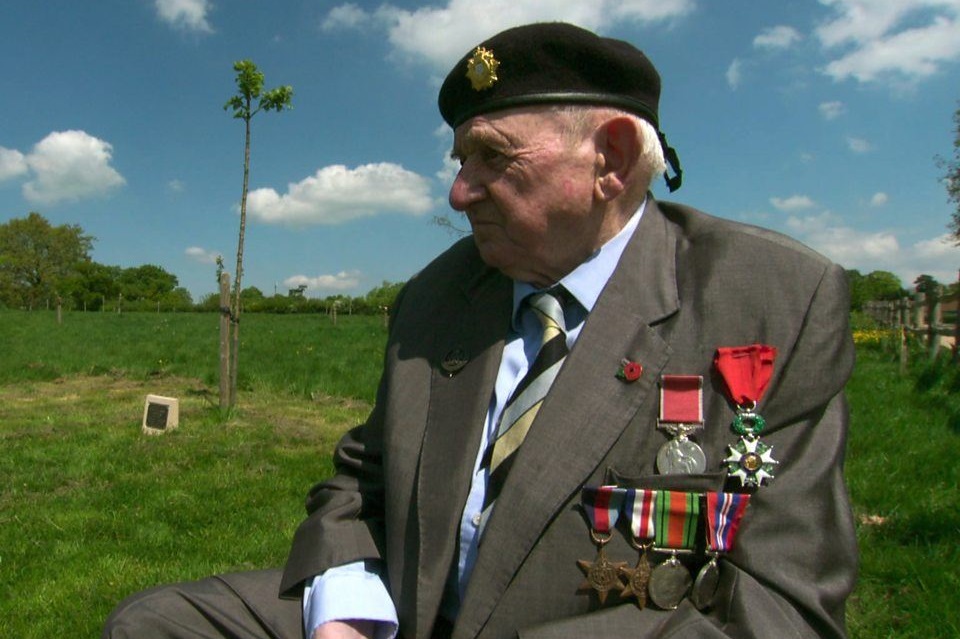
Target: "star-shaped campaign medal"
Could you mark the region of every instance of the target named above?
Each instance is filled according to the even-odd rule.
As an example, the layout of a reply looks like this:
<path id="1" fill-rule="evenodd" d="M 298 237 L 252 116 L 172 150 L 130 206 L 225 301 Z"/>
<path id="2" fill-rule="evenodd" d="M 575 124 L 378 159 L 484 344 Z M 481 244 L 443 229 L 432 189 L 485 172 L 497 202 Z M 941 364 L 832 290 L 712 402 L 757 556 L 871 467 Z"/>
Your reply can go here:
<path id="1" fill-rule="evenodd" d="M 624 585 L 620 577 L 620 571 L 627 566 L 626 562 L 610 562 L 606 557 L 601 546 L 596 561 L 578 560 L 578 566 L 586 577 L 579 587 L 579 592 L 586 592 L 592 590 L 597 593 L 600 604 L 604 604 L 610 591 L 615 589 L 622 589 Z"/>
<path id="2" fill-rule="evenodd" d="M 773 469 L 779 462 L 772 458 L 772 448 L 754 437 L 742 437 L 735 445 L 728 446 L 729 456 L 724 460 L 729 476 L 738 478 L 742 486 L 758 487 L 765 481 L 774 478 Z"/>
<path id="3" fill-rule="evenodd" d="M 650 565 L 645 553 L 640 556 L 637 565 L 633 568 L 621 568 L 620 573 L 626 580 L 626 584 L 621 593 L 621 598 L 635 598 L 638 607 L 642 609 L 646 606 L 647 598 L 647 591 L 650 574 Z"/>

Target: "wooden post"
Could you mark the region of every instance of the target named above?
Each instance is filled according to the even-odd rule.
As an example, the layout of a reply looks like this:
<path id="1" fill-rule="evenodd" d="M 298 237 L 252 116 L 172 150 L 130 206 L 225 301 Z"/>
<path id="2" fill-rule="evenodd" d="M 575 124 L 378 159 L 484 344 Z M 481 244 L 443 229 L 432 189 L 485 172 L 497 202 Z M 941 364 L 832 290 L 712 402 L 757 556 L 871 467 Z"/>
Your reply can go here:
<path id="1" fill-rule="evenodd" d="M 907 337 L 907 330 L 905 326 L 901 326 L 900 331 L 900 346 L 899 369 L 900 376 L 904 376 L 907 372 L 907 370 L 909 355 L 909 351 Z"/>
<path id="2" fill-rule="evenodd" d="M 221 411 L 227 410 L 230 406 L 230 324 L 230 273 L 223 272 L 220 276 L 220 320 L 219 369 L 220 373 L 219 382 L 219 406 Z"/>
<path id="3" fill-rule="evenodd" d="M 899 316 L 900 340 L 900 350 L 899 371 L 901 376 L 906 375 L 909 357 L 909 351 L 907 335 L 910 313 L 910 298 L 904 297 L 900 299 Z"/>
<path id="4" fill-rule="evenodd" d="M 57 293 L 57 321 L 58 325 L 62 325 L 62 300 L 61 296 Z"/>
<path id="5" fill-rule="evenodd" d="M 955 310 L 954 317 L 954 333 L 953 356 L 954 363 L 960 363 L 960 270 L 958 270 L 958 283 L 954 298 L 954 306 Z"/>
<path id="6" fill-rule="evenodd" d="M 928 319 L 928 346 L 930 350 L 930 360 L 936 359 L 940 345 L 940 340 L 938 332 L 938 328 L 941 323 L 942 317 L 942 302 L 943 288 L 941 285 L 937 290 L 933 292 L 930 301 L 930 305 Z"/>

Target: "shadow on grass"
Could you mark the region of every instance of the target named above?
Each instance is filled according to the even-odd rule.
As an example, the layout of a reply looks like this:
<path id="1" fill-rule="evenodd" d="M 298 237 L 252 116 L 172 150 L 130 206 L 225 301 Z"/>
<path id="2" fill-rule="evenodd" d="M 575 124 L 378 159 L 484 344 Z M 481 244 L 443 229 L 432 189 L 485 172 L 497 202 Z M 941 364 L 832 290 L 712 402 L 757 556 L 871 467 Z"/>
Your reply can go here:
<path id="1" fill-rule="evenodd" d="M 942 508 L 934 510 L 921 512 L 905 516 L 896 516 L 889 518 L 885 525 L 873 528 L 873 533 L 877 538 L 893 542 L 899 545 L 910 546 L 928 546 L 948 543 L 952 543 L 960 537 L 960 513 L 950 511 Z"/>

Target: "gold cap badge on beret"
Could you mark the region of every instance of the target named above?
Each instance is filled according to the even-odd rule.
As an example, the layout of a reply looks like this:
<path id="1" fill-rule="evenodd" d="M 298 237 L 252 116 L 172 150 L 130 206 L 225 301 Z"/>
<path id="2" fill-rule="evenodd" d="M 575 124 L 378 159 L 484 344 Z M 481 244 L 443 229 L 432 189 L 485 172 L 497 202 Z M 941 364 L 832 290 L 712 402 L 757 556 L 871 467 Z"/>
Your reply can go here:
<path id="1" fill-rule="evenodd" d="M 477 47 L 473 54 L 467 61 L 467 70 L 466 77 L 469 79 L 474 90 L 479 91 L 489 88 L 498 80 L 496 73 L 500 63 L 494 56 L 493 52 L 482 47 Z"/>

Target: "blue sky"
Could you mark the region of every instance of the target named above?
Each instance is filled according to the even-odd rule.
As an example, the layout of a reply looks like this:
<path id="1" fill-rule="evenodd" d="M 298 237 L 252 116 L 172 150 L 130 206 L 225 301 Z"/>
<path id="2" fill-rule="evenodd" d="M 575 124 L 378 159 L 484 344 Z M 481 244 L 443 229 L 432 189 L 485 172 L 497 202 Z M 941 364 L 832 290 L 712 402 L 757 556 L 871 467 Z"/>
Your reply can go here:
<path id="1" fill-rule="evenodd" d="M 540 20 L 564 20 L 632 42 L 647 53 L 662 74 L 661 125 L 684 164 L 684 187 L 673 195 L 658 181 L 654 195 L 790 234 L 849 268 L 893 271 L 908 285 L 923 272 L 949 283 L 956 280 L 960 250 L 944 241 L 951 210 L 935 157 L 951 157 L 955 130 L 952 117 L 960 102 L 960 0 L 670 0 L 367 2 L 298 0 L 4 0 L 0 13 L 0 222 L 37 210 L 55 224 L 78 224 L 95 237 L 94 260 L 124 267 L 155 263 L 175 274 L 196 299 L 216 289 L 214 257 L 222 253 L 230 270 L 235 263 L 244 127 L 221 108 L 234 91 L 233 61 L 249 57 L 266 73 L 266 86 L 293 85 L 294 110 L 255 117 L 244 282 L 270 294 L 306 283 L 308 296 L 362 295 L 383 281 L 404 281 L 456 238 L 431 220 L 443 215 L 462 225 L 445 200 L 454 170 L 447 158 L 452 136 L 436 110 L 436 91 L 449 66 L 478 41 L 508 26 Z"/>

